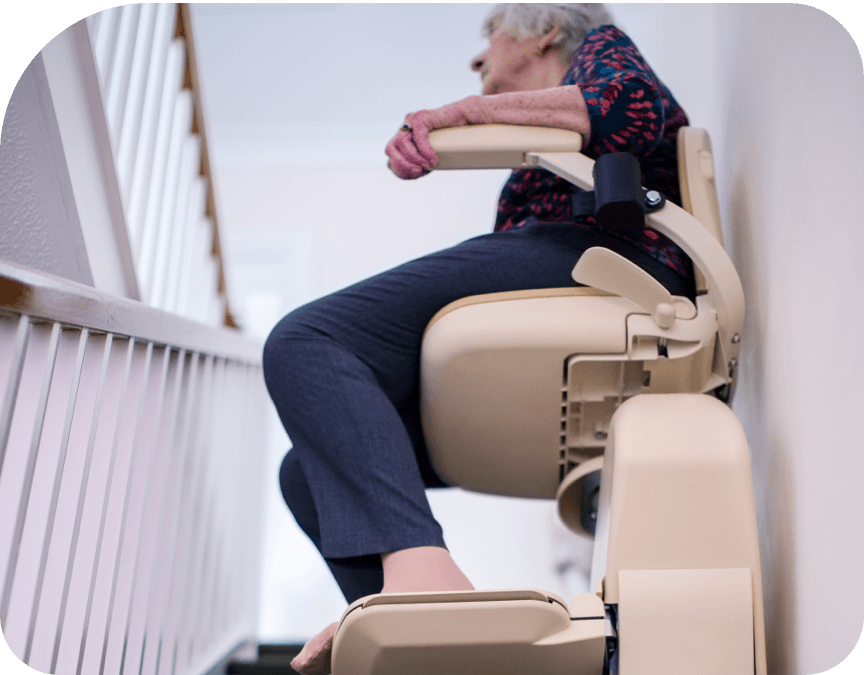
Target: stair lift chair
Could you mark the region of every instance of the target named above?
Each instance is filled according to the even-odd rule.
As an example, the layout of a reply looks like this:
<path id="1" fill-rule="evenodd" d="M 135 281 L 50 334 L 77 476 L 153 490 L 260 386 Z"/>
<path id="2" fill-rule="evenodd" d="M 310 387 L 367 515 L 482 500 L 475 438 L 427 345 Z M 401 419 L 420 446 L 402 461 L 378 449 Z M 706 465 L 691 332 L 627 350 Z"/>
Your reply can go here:
<path id="1" fill-rule="evenodd" d="M 523 497 L 557 499 L 559 514 L 570 530 L 594 539 L 591 592 L 578 595 L 569 604 L 552 593 L 532 589 L 372 595 L 347 607 L 333 642 L 332 675 L 766 675 L 761 574 L 748 446 L 739 422 L 728 406 L 734 387 L 744 305 L 739 277 L 723 248 L 709 139 L 703 129 L 683 128 L 679 135 L 679 164 L 684 210 L 635 185 L 646 205 L 637 218 L 679 243 L 697 267 L 697 300 L 674 296 L 636 265 L 603 247 L 586 250 L 572 272 L 580 287 L 494 294 L 465 298 L 442 309 L 426 328 L 421 361 L 421 412 L 432 464 L 446 482 L 474 491 Z M 430 135 L 443 169 L 544 167 L 595 195 L 596 205 L 625 220 L 633 214 L 616 204 L 615 186 L 605 187 L 609 172 L 593 174 L 594 162 L 579 152 L 583 138 L 574 132 L 541 128 L 493 125 L 436 130 Z"/>

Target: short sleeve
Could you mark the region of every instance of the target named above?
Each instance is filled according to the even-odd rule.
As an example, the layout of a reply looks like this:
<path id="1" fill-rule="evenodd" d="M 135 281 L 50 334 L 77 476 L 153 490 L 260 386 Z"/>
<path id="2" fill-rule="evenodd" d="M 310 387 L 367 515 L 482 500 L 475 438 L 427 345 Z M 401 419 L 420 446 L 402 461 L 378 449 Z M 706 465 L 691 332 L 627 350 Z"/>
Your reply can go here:
<path id="1" fill-rule="evenodd" d="M 583 151 L 587 155 L 593 157 L 612 152 L 629 152 L 637 156 L 649 155 L 659 144 L 664 136 L 670 105 L 662 86 L 635 46 L 625 34 L 613 26 L 605 26 L 591 32 L 575 55 L 573 63 L 564 84 L 577 84 L 582 91 L 588 110 L 591 127 L 590 136 Z"/>

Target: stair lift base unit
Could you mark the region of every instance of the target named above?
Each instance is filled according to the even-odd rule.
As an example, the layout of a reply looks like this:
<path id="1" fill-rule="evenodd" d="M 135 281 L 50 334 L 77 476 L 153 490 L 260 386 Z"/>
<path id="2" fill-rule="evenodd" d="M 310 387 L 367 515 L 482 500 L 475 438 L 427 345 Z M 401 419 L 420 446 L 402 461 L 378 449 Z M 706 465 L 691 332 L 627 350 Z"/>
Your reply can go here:
<path id="1" fill-rule="evenodd" d="M 602 587 L 604 603 L 617 607 L 620 673 L 674 675 L 766 675 L 761 569 L 748 446 L 739 421 L 728 407 L 710 396 L 686 394 L 641 395 L 624 402 L 612 418 L 601 483 L 591 585 Z"/>
<path id="2" fill-rule="evenodd" d="M 601 491 L 593 569 L 606 574 L 596 583 L 600 593 L 577 595 L 570 608 L 554 594 L 531 590 L 375 595 L 353 602 L 344 615 L 333 645 L 333 675 L 530 675 L 603 675 L 607 647 L 606 606 L 617 616 L 617 672 L 628 675 L 765 675 L 761 583 L 748 451 L 738 420 L 724 404 L 704 394 L 637 395 L 624 403 L 612 417 Z"/>

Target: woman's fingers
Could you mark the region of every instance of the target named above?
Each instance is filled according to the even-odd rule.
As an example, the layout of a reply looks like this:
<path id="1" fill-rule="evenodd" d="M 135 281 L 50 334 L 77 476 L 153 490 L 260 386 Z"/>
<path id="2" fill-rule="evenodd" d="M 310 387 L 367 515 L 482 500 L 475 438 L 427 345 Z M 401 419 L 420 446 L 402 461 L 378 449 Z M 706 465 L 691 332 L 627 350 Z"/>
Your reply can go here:
<path id="1" fill-rule="evenodd" d="M 404 179 L 416 179 L 430 172 L 424 166 L 412 161 L 396 149 L 392 149 L 387 153 L 389 158 L 388 167 L 397 177 Z"/>
<path id="2" fill-rule="evenodd" d="M 429 140 L 429 131 L 434 128 L 431 111 L 423 110 L 406 116 L 404 125 L 390 141 L 385 151 L 389 159 L 388 166 L 398 177 L 406 179 L 413 179 L 418 178 L 429 173 L 437 163 L 438 158 Z"/>
<path id="3" fill-rule="evenodd" d="M 405 179 L 415 179 L 427 174 L 432 170 L 432 164 L 418 150 L 412 138 L 412 132 L 402 128 L 394 137 L 388 145 L 385 151 L 389 159 L 388 166 L 398 177 Z"/>
<path id="4" fill-rule="evenodd" d="M 426 110 L 422 110 L 405 116 L 405 125 L 412 129 L 411 135 L 414 147 L 420 156 L 427 162 L 430 169 L 438 162 L 438 158 L 429 141 L 429 132 L 435 127 L 432 121 L 430 112 Z"/>

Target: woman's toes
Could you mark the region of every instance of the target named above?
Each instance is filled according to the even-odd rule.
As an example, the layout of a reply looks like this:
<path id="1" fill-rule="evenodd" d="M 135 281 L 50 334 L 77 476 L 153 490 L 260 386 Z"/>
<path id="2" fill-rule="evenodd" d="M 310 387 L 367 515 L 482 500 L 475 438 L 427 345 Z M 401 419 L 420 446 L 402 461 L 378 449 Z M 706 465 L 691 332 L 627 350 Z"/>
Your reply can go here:
<path id="1" fill-rule="evenodd" d="M 331 668 L 331 655 L 333 638 L 338 627 L 338 622 L 334 622 L 306 643 L 301 651 L 291 663 L 291 667 L 302 675 L 329 675 Z"/>

